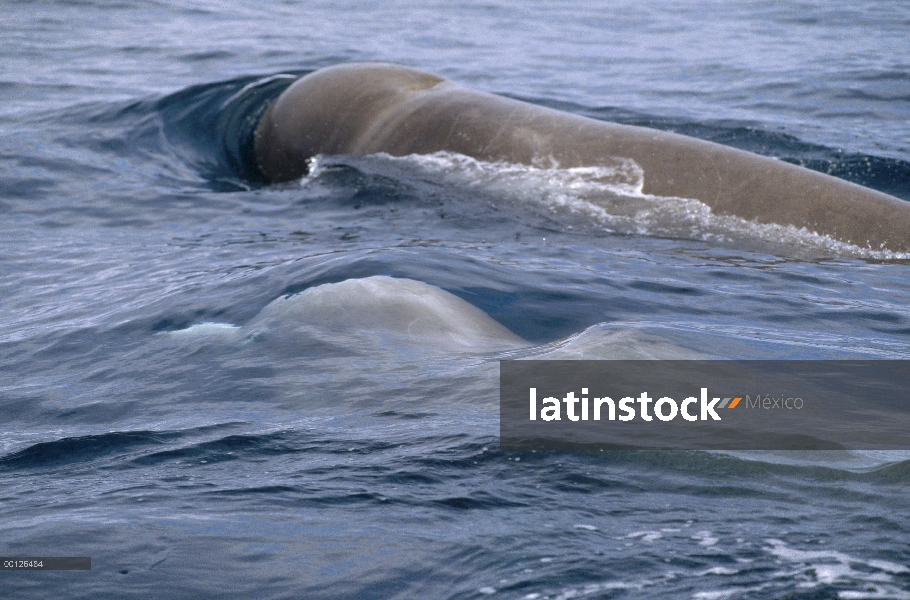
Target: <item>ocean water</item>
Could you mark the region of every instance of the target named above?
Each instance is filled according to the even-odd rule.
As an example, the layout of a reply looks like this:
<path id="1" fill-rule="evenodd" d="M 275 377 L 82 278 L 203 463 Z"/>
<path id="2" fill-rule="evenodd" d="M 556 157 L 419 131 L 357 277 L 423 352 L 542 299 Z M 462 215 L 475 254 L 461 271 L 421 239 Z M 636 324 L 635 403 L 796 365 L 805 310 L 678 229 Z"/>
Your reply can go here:
<path id="1" fill-rule="evenodd" d="M 395 62 L 444 75 L 464 85 L 596 118 L 681 132 L 822 170 L 910 201 L 910 6 L 901 2 L 573 2 L 264 2 L 166 0 L 8 2 L 0 23 L 0 555 L 92 556 L 92 571 L 0 573 L 1 598 L 689 598 L 701 600 L 910 598 L 910 454 L 898 452 L 509 452 L 498 449 L 498 360 L 505 358 L 910 358 L 909 257 L 849 246 L 803 231 L 716 217 L 696 202 L 635 196 L 636 175 L 487 164 L 460 156 L 318 156 L 308 177 L 278 186 L 255 181 L 239 158 L 245 117 L 296 77 L 327 65 L 358 61 Z"/>

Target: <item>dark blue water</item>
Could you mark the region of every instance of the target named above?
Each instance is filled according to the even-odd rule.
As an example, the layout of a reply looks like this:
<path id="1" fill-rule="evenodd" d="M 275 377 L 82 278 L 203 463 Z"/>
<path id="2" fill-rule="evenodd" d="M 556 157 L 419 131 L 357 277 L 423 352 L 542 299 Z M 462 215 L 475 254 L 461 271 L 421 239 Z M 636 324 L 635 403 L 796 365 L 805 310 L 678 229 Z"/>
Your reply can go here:
<path id="1" fill-rule="evenodd" d="M 851 247 L 803 232 L 716 217 L 679 198 L 616 204 L 617 188 L 594 173 L 484 164 L 454 154 L 423 157 L 320 157 L 302 182 L 266 186 L 243 162 L 246 137 L 262 103 L 299 75 L 342 61 L 392 61 L 438 73 L 466 85 L 591 117 L 676 131 L 808 166 L 910 200 L 910 55 L 905 51 L 910 12 L 903 3 L 618 3 L 297 3 L 165 2 L 7 2 L 0 18 L 0 411 L 0 555 L 92 556 L 91 572 L 0 573 L 2 598 L 696 598 L 910 598 L 910 455 L 898 452 L 502 452 L 498 446 L 498 359 L 506 358 L 910 358 L 910 269 L 904 256 Z M 432 326 L 415 330 L 395 315 L 420 289 L 430 300 L 413 309 Z"/>

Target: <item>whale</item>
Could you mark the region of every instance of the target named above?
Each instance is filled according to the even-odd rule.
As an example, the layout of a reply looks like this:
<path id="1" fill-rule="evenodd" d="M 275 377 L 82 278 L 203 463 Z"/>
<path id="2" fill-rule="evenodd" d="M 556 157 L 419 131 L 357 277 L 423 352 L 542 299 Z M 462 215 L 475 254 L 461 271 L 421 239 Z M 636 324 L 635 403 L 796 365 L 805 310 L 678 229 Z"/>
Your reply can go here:
<path id="1" fill-rule="evenodd" d="M 300 78 L 284 90 L 264 112 L 253 134 L 253 158 L 260 173 L 267 182 L 291 181 L 307 174 L 311 160 L 318 155 L 365 155 L 383 153 L 394 156 L 455 152 L 481 161 L 514 163 L 548 168 L 613 167 L 633 161 L 643 173 L 643 195 L 695 199 L 707 205 L 714 214 L 735 216 L 761 224 L 789 225 L 863 248 L 901 252 L 910 251 L 910 202 L 847 181 L 772 158 L 686 136 L 642 127 L 606 122 L 468 88 L 434 74 L 391 64 L 355 63 L 322 68 Z"/>
<path id="2" fill-rule="evenodd" d="M 436 286 L 412 279 L 377 275 L 312 286 L 298 293 L 277 298 L 268 304 L 249 322 L 241 326 L 228 323 L 205 322 L 167 333 L 172 339 L 233 342 L 254 340 L 266 333 L 273 337 L 289 337 L 296 326 L 303 326 L 307 336 L 329 335 L 347 339 L 353 334 L 375 334 L 387 339 L 395 339 L 400 344 L 415 344 L 423 347 L 438 345 L 451 349 L 498 350 L 527 346 L 528 342 L 495 320 L 478 307 Z"/>
<path id="3" fill-rule="evenodd" d="M 523 339 L 496 321 L 481 309 L 436 286 L 412 279 L 376 275 L 314 286 L 291 296 L 277 298 L 266 306 L 251 322 L 247 328 L 273 327 L 279 329 L 289 323 L 302 323 L 337 332 L 373 332 L 390 334 L 422 344 L 436 341 L 449 346 L 518 346 L 528 344 Z"/>
<path id="4" fill-rule="evenodd" d="M 243 325 L 213 322 L 196 323 L 186 328 L 159 333 L 172 340 L 188 343 L 248 344 L 265 338 L 280 341 L 302 336 L 308 340 L 320 339 L 343 340 L 346 345 L 358 346 L 370 337 L 385 349 L 410 346 L 429 351 L 479 353 L 524 351 L 520 357 L 541 360 L 692 360 L 711 358 L 702 351 L 679 345 L 667 338 L 648 332 L 636 323 L 599 323 L 561 339 L 537 345 L 524 339 L 494 319 L 480 308 L 443 289 L 425 282 L 406 278 L 375 275 L 316 285 L 297 293 L 281 296 L 268 303 L 253 318 Z"/>

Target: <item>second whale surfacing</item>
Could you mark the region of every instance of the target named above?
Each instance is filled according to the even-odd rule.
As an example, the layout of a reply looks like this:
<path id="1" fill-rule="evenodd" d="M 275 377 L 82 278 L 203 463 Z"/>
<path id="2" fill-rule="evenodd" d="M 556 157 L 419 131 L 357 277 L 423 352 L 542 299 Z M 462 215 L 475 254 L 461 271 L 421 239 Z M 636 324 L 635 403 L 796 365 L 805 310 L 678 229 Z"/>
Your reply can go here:
<path id="1" fill-rule="evenodd" d="M 600 121 L 469 89 L 435 75 L 391 64 L 346 64 L 318 70 L 296 81 L 280 95 L 263 116 L 255 133 L 255 156 L 260 173 L 269 181 L 287 181 L 306 175 L 310 158 L 320 154 L 386 154 L 400 156 L 448 151 L 487 161 L 564 168 L 620 165 L 632 159 L 643 172 L 642 194 L 697 199 L 710 207 L 715 214 L 736 216 L 756 222 L 795 226 L 861 247 L 902 252 L 910 251 L 910 202 L 786 162 L 690 137 L 639 127 Z"/>

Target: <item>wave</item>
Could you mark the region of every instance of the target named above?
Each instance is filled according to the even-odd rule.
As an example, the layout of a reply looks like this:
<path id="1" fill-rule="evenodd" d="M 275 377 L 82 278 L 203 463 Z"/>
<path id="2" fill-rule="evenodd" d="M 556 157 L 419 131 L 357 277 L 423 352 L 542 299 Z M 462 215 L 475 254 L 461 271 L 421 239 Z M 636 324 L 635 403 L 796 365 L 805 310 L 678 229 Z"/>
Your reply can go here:
<path id="1" fill-rule="evenodd" d="M 248 77 L 191 87 L 158 100 L 152 107 L 153 113 L 160 118 L 167 143 L 180 153 L 184 161 L 201 173 L 206 180 L 226 191 L 248 188 L 250 183 L 263 183 L 253 160 L 253 135 L 261 117 L 274 99 L 303 73 L 282 73 L 262 77 Z"/>
<path id="2" fill-rule="evenodd" d="M 598 493 L 606 488 L 633 487 L 638 477 L 603 479 L 620 467 L 649 478 L 664 472 L 670 489 L 682 480 L 695 495 L 714 495 L 723 487 L 728 495 L 754 495 L 758 490 L 773 487 L 773 481 L 798 486 L 809 480 L 820 486 L 873 484 L 883 486 L 902 486 L 910 473 L 910 451 L 698 451 L 610 450 L 595 452 L 559 451 L 501 451 L 494 440 L 475 435 L 455 435 L 438 425 L 448 417 L 438 414 L 408 416 L 408 428 L 426 433 L 421 436 L 397 436 L 387 439 L 350 437 L 296 429 L 211 435 L 217 429 L 244 427 L 239 422 L 185 430 L 154 431 L 150 430 L 117 431 L 38 442 L 0 458 L 0 471 L 31 471 L 106 460 L 119 468 L 145 468 L 165 464 L 181 464 L 190 469 L 232 461 L 258 461 L 266 457 L 313 455 L 313 461 L 307 472 L 318 479 L 329 475 L 325 468 L 332 456 L 358 460 L 349 467 L 376 476 L 381 483 L 415 485 L 445 485 L 454 472 L 469 476 L 480 470 L 501 467 L 503 461 L 521 462 L 525 469 L 547 471 L 555 465 L 573 465 L 567 470 L 558 472 L 551 485 L 578 493 Z M 374 416 L 382 423 L 403 418 L 406 414 L 382 409 Z M 236 494 L 243 487 L 228 486 Z M 602 474 L 593 470 L 607 468 Z"/>
<path id="3" fill-rule="evenodd" d="M 148 431 L 132 431 L 128 432 L 110 432 L 101 434 L 75 437 L 68 437 L 52 441 L 38 443 L 0 458 L 0 470 L 26 470 L 61 466 L 76 463 L 93 461 L 106 456 L 122 454 L 135 448 L 152 445 L 161 445 L 175 435 Z"/>

